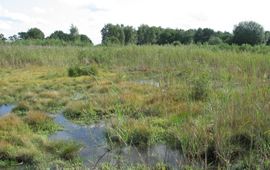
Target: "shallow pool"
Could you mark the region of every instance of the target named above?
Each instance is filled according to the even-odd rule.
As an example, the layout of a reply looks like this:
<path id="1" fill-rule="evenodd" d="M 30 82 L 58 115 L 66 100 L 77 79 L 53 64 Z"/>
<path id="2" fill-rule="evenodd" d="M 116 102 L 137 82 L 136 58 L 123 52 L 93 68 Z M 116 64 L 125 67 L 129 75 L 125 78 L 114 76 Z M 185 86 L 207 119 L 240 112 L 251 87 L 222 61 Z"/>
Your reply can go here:
<path id="1" fill-rule="evenodd" d="M 110 149 L 109 145 L 107 144 L 107 140 L 105 130 L 105 123 L 103 122 L 92 125 L 78 125 L 68 120 L 61 114 L 58 114 L 54 119 L 56 123 L 60 124 L 63 128 L 63 130 L 57 132 L 49 137 L 50 140 L 71 140 L 83 144 L 83 148 L 80 152 L 80 156 L 86 166 L 92 168 L 101 164 L 102 163 L 109 163 L 117 166 L 126 165 L 136 164 L 138 163 L 148 165 L 150 166 L 159 163 L 163 163 L 174 169 L 177 169 L 181 167 L 183 158 L 179 151 L 170 148 L 163 144 L 159 144 L 149 147 L 145 150 L 141 150 L 133 146 L 117 147 Z"/>

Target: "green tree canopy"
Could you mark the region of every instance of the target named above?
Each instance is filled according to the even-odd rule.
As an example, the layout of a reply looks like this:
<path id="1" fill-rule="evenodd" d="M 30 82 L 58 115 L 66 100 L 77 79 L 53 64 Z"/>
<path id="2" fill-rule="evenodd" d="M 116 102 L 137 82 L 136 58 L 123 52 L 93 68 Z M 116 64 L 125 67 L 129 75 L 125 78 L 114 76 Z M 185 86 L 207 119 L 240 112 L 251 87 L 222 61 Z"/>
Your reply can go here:
<path id="1" fill-rule="evenodd" d="M 73 41 L 79 40 L 80 39 L 79 35 L 79 31 L 77 27 L 76 26 L 72 24 L 70 27 L 69 32 L 70 30 L 70 34 L 68 35 L 70 35 L 70 39 Z"/>
<path id="2" fill-rule="evenodd" d="M 150 27 L 147 25 L 142 25 L 138 28 L 137 33 L 138 41 L 137 43 L 141 45 L 144 44 L 155 44 L 157 43 L 162 29 L 159 27 Z"/>
<path id="3" fill-rule="evenodd" d="M 29 29 L 26 33 L 26 39 L 44 39 L 45 35 L 44 34 L 40 29 L 36 28 L 33 28 Z"/>
<path id="4" fill-rule="evenodd" d="M 0 41 L 5 41 L 6 39 L 4 36 L 4 34 L 0 33 Z"/>
<path id="5" fill-rule="evenodd" d="M 71 36 L 70 35 L 65 33 L 62 31 L 56 31 L 54 32 L 47 38 L 52 39 L 57 39 L 65 41 L 70 41 L 71 40 Z"/>
<path id="6" fill-rule="evenodd" d="M 125 40 L 125 45 L 132 44 L 136 44 L 137 42 L 137 33 L 135 29 L 131 26 L 125 26 L 123 27 Z"/>
<path id="7" fill-rule="evenodd" d="M 163 29 L 160 34 L 158 40 L 158 44 L 171 44 L 175 41 L 177 41 L 177 30 L 166 28 L 168 29 Z"/>
<path id="8" fill-rule="evenodd" d="M 110 24 L 106 24 L 102 29 L 101 31 L 102 37 L 102 44 L 107 44 L 105 45 L 112 44 L 119 44 L 123 45 L 125 42 L 125 35 L 124 31 L 123 26 Z"/>
<path id="9" fill-rule="evenodd" d="M 9 36 L 9 40 L 15 42 L 13 41 L 17 41 L 19 39 L 17 35 L 12 35 L 14 36 Z"/>
<path id="10" fill-rule="evenodd" d="M 235 43 L 239 45 L 246 44 L 255 45 L 263 43 L 264 39 L 264 31 L 263 27 L 259 24 L 255 22 L 251 21 L 244 21 L 246 22 L 241 22 L 237 25 L 235 27 L 233 33 L 233 43 Z"/>
<path id="11" fill-rule="evenodd" d="M 188 30 L 183 32 L 180 40 L 181 42 L 181 43 L 185 44 L 189 44 L 193 42 L 194 40 L 194 36 L 196 32 L 196 30 L 194 29 L 190 29 Z"/>
<path id="12" fill-rule="evenodd" d="M 208 42 L 210 45 L 215 45 L 222 44 L 223 43 L 222 39 L 216 36 L 211 36 Z"/>
<path id="13" fill-rule="evenodd" d="M 76 26 L 72 24 L 70 27 L 70 35 L 74 37 L 78 36 L 79 35 L 79 31 L 77 27 Z"/>
<path id="14" fill-rule="evenodd" d="M 204 43 L 209 41 L 210 37 L 214 35 L 215 32 L 213 32 L 215 31 L 209 28 L 203 28 L 205 29 L 199 28 L 196 32 L 194 36 L 194 42 L 197 43 Z"/>
<path id="15" fill-rule="evenodd" d="M 270 31 L 266 31 L 265 34 L 265 41 L 266 45 L 270 45 Z"/>
<path id="16" fill-rule="evenodd" d="M 231 33 L 227 32 L 224 32 L 218 31 L 214 34 L 216 35 L 214 36 L 219 38 L 225 43 L 231 44 L 232 42 L 233 35 Z"/>
<path id="17" fill-rule="evenodd" d="M 80 37 L 80 41 L 86 43 L 88 43 L 92 45 L 93 44 L 91 40 L 87 35 L 81 34 Z"/>
<path id="18" fill-rule="evenodd" d="M 19 35 L 19 39 L 27 39 L 27 32 L 19 32 L 18 35 Z"/>

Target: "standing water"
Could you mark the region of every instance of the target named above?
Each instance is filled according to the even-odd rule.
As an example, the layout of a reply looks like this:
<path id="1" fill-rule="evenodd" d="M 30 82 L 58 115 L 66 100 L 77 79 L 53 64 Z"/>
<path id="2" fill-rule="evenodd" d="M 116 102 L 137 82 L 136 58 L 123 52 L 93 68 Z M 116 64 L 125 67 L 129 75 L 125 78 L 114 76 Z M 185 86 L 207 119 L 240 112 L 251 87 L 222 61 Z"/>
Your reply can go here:
<path id="1" fill-rule="evenodd" d="M 154 165 L 158 163 L 163 163 L 175 169 L 179 169 L 181 166 L 183 158 L 179 151 L 171 149 L 165 145 L 161 144 L 146 148 L 145 150 L 140 150 L 133 146 L 119 147 L 114 148 L 111 150 L 107 149 L 109 148 L 107 142 L 105 130 L 105 125 L 103 122 L 89 126 L 83 126 L 75 124 L 66 119 L 62 114 L 55 116 L 55 122 L 59 124 L 63 127 L 63 130 L 56 133 L 49 137 L 51 141 L 52 140 L 68 140 L 75 141 L 84 145 L 83 149 L 80 152 L 80 156 L 84 163 L 88 167 L 95 167 L 103 163 L 108 163 L 119 166 L 124 165 L 129 165 L 138 163 L 148 165 Z"/>
<path id="2" fill-rule="evenodd" d="M 16 106 L 12 105 L 6 104 L 5 105 L 1 105 L 0 108 L 0 117 L 7 115 L 8 113 L 12 111 L 12 109 Z"/>
<path id="3" fill-rule="evenodd" d="M 80 156 L 84 162 L 86 164 L 91 162 L 97 160 L 100 155 L 105 153 L 107 150 L 105 131 L 105 128 L 104 123 L 97 124 L 90 126 L 83 126 L 75 124 L 68 120 L 61 114 L 55 117 L 55 122 L 62 126 L 63 130 L 57 132 L 49 137 L 52 140 L 69 140 L 77 142 L 83 144 L 84 148 L 80 151 Z"/>

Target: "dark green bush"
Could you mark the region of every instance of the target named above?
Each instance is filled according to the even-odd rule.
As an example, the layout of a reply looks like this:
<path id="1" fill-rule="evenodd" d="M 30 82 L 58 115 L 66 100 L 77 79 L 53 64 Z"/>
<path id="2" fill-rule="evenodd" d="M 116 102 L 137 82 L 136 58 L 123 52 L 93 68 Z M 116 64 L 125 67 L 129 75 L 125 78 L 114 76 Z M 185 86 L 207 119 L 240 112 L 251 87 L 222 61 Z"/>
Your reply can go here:
<path id="1" fill-rule="evenodd" d="M 96 76 L 98 72 L 96 67 L 92 66 L 73 66 L 69 68 L 68 69 L 68 76 L 71 77 L 87 76 L 88 74 L 88 76 L 92 75 Z"/>

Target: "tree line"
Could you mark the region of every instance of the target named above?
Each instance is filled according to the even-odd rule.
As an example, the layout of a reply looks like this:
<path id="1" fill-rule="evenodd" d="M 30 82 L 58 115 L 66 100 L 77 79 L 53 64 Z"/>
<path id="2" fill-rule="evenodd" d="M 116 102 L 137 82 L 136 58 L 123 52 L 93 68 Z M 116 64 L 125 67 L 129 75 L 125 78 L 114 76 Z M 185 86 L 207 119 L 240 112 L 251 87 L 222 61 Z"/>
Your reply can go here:
<path id="1" fill-rule="evenodd" d="M 109 24 L 105 25 L 101 31 L 102 37 L 102 44 L 108 45 L 113 44 L 125 45 L 132 44 L 144 45 L 145 44 L 156 44 L 160 45 L 171 44 L 177 45 L 178 44 L 189 44 L 193 43 L 198 44 L 203 44 L 207 43 L 213 45 L 225 43 L 230 44 L 236 44 L 240 45 L 245 44 L 255 45 L 264 44 L 270 45 L 270 31 L 264 31 L 264 28 L 259 24 L 255 22 L 251 21 L 241 22 L 234 27 L 233 33 L 226 32 L 216 31 L 210 28 L 204 28 L 184 30 L 180 29 L 163 28 L 159 27 L 144 25 L 140 26 L 136 29 L 131 26 L 117 25 Z"/>
<path id="2" fill-rule="evenodd" d="M 12 42 L 14 42 L 22 40 L 59 40 L 65 42 L 69 42 L 70 44 L 74 43 L 79 42 L 91 45 L 93 44 L 91 40 L 88 36 L 83 34 L 79 34 L 79 31 L 77 27 L 73 25 L 71 25 L 69 31 L 71 32 L 67 33 L 62 32 L 64 31 L 59 30 L 55 31 L 50 35 L 47 37 L 45 37 L 45 34 L 38 28 L 31 28 L 26 32 L 19 32 L 18 35 L 14 35 L 9 37 L 8 40 Z M 7 40 L 2 33 L 1 35 L 0 33 L 0 40 L 5 41 Z"/>
<path id="3" fill-rule="evenodd" d="M 264 28 L 259 24 L 253 21 L 244 21 L 235 26 L 232 33 L 228 32 L 216 31 L 210 28 L 203 28 L 183 30 L 184 29 L 175 29 L 150 26 L 144 24 L 138 27 L 137 29 L 131 26 L 107 24 L 103 27 L 101 31 L 102 39 L 102 45 L 127 45 L 131 44 L 144 45 L 151 45 L 155 44 L 160 45 L 171 44 L 175 45 L 184 44 L 208 44 L 212 45 L 223 44 L 235 44 L 240 45 L 245 44 L 256 45 L 263 44 L 270 45 L 270 31 L 264 31 Z M 32 28 L 25 32 L 19 32 L 18 35 L 14 35 L 9 37 L 9 41 L 15 42 L 21 40 L 60 40 L 60 41 L 73 43 L 78 42 L 91 45 L 93 44 L 90 38 L 83 34 L 79 34 L 78 27 L 71 25 L 69 34 L 59 30 L 54 32 L 49 36 L 45 38 L 44 33 L 40 29 L 36 28 Z M 2 33 L 0 36 L 0 41 L 5 41 L 7 40 Z"/>

